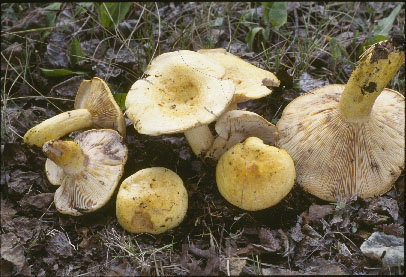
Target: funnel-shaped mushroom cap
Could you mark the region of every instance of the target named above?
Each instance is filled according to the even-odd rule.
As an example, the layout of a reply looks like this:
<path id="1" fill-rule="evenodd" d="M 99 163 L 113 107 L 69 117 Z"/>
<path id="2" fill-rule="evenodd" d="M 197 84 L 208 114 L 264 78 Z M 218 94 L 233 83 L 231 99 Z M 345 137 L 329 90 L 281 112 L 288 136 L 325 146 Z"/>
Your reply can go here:
<path id="1" fill-rule="evenodd" d="M 288 151 L 295 163 L 297 174 L 297 181 L 305 190 L 322 199 L 329 201 L 351 198 L 355 196 L 363 197 L 373 197 L 387 192 L 392 186 L 404 167 L 405 151 L 405 97 L 398 92 L 384 88 L 392 77 L 404 62 L 404 45 L 397 46 L 396 41 L 384 41 L 375 45 L 364 54 L 346 85 L 329 85 L 312 91 L 297 98 L 286 107 L 277 125 L 280 139 L 276 145 Z"/>
<path id="2" fill-rule="evenodd" d="M 116 131 L 108 129 L 99 129 L 84 132 L 77 136 L 74 141 L 67 141 L 55 140 L 47 142 L 43 145 L 43 150 L 46 154 L 54 163 L 48 163 L 47 168 L 47 175 L 50 179 L 51 183 L 56 184 L 60 182 L 60 186 L 55 193 L 54 200 L 57 210 L 62 213 L 76 216 L 91 212 L 96 210 L 103 206 L 110 198 L 114 191 L 122 175 L 127 157 L 127 148 L 124 143 L 122 138 Z"/>
<path id="3" fill-rule="evenodd" d="M 206 156 L 216 160 L 227 150 L 234 145 L 244 140 L 249 137 L 259 137 L 266 145 L 274 145 L 278 138 L 278 132 L 276 126 L 269 122 L 258 114 L 252 112 L 240 110 L 232 110 L 222 115 L 216 122 L 215 129 L 218 134 L 218 136 L 209 150 L 206 154 Z"/>
<path id="4" fill-rule="evenodd" d="M 137 233 L 144 232 L 155 234 L 159 234 L 177 226 L 181 223 L 186 213 L 188 205 L 188 199 L 187 192 L 180 177 L 174 172 L 166 168 L 157 167 L 140 170 L 123 181 L 118 192 L 116 204 L 116 214 L 118 221 L 122 227 L 128 231 Z"/>
<path id="5" fill-rule="evenodd" d="M 156 135 L 183 132 L 189 129 L 210 123 L 220 116 L 231 102 L 235 88 L 231 81 L 221 79 L 225 72 L 222 66 L 200 54 L 190 51 L 185 50 L 162 54 L 154 59 L 146 72 L 149 76 L 134 83 L 127 96 L 125 104 L 127 109 L 126 113 L 128 117 L 134 124 L 135 129 L 141 134 Z"/>
<path id="6" fill-rule="evenodd" d="M 106 83 L 102 80 L 96 77 L 91 80 L 84 80 L 81 84 L 78 90 L 75 101 L 75 110 L 64 112 L 46 120 L 28 130 L 24 136 L 24 143 L 41 147 L 47 141 L 57 139 L 74 131 L 92 127 L 95 128 L 109 128 L 117 130 L 123 136 L 125 136 L 125 123 L 123 115 L 119 107 L 115 101 Z"/>
<path id="7" fill-rule="evenodd" d="M 264 144 L 261 139 L 254 137 L 249 137 L 242 143 L 238 143 L 225 152 L 220 158 L 216 170 L 216 179 L 218 188 L 223 197 L 232 204 L 246 210 L 252 211 L 264 209 L 275 205 L 279 202 L 289 193 L 293 186 L 296 174 L 293 161 L 286 151 L 275 147 Z"/>
<path id="8" fill-rule="evenodd" d="M 226 71 L 225 75 L 223 79 L 229 79 L 233 81 L 236 86 L 233 102 L 239 103 L 253 99 L 257 99 L 268 95 L 273 91 L 266 86 L 280 87 L 280 82 L 274 74 L 270 72 L 257 67 L 230 53 L 223 49 L 202 49 L 197 52 L 209 57 L 223 65 L 225 67 Z"/>
<path id="9" fill-rule="evenodd" d="M 124 117 L 120 108 L 116 102 L 107 84 L 100 78 L 95 77 L 91 80 L 84 80 L 81 84 L 77 93 L 74 106 L 75 109 L 88 109 L 92 116 L 93 126 L 98 128 L 113 129 L 119 132 L 121 136 L 125 137 L 126 133 L 126 127 Z"/>

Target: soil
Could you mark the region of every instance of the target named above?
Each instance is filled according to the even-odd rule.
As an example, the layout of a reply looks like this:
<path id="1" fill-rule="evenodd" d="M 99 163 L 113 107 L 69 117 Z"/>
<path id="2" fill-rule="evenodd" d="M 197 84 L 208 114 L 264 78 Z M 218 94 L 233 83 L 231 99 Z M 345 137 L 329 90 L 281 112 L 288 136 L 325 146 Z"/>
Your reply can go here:
<path id="1" fill-rule="evenodd" d="M 127 92 L 133 83 L 142 76 L 159 36 L 160 43 L 156 54 L 183 49 L 196 50 L 209 46 L 197 38 L 187 40 L 185 33 L 196 15 L 209 8 L 210 3 L 183 3 L 133 4 L 131 10 L 117 28 L 125 38 L 133 31 L 140 37 L 152 34 L 155 40 L 139 39 L 130 52 L 116 36 L 103 41 L 106 31 L 94 22 L 98 11 L 90 7 L 73 19 L 78 3 L 63 3 L 56 14 L 55 25 L 71 22 L 63 28 L 54 28 L 49 30 L 17 33 L 21 31 L 48 27 L 46 4 L 31 4 L 26 11 L 18 13 L 18 4 L 2 5 L 2 15 L 6 14 L 6 6 L 17 16 L 2 16 L 2 91 L 1 175 L 1 275 L 45 276 L 66 275 L 84 276 L 189 275 L 254 275 L 313 274 L 317 275 L 366 274 L 404 274 L 404 266 L 389 266 L 383 262 L 383 256 L 373 259 L 363 254 L 360 247 L 373 233 L 379 232 L 399 238 L 404 237 L 404 171 L 389 192 L 379 197 L 367 199 L 353 199 L 344 203 L 327 203 L 305 192 L 296 184 L 290 193 L 276 206 L 256 212 L 244 211 L 228 203 L 218 192 L 215 179 L 215 163 L 198 158 L 194 155 L 182 134 L 151 136 L 138 134 L 127 118 L 126 141 L 129 155 L 122 180 L 143 168 L 160 166 L 171 169 L 183 179 L 189 198 L 189 206 L 185 219 L 178 227 L 159 235 L 127 233 L 118 223 L 115 216 L 115 200 L 118 188 L 109 202 L 99 210 L 86 215 L 75 217 L 58 213 L 53 202 L 53 197 L 57 187 L 50 184 L 44 172 L 45 157 L 40 148 L 28 146 L 22 143 L 22 137 L 29 128 L 63 111 L 72 110 L 74 97 L 81 81 L 96 76 L 106 81 L 113 92 Z M 256 65 L 276 73 L 282 84 L 269 96 L 239 104 L 238 108 L 258 113 L 272 123 L 276 123 L 284 107 L 296 97 L 316 87 L 347 80 L 352 68 L 342 61 L 333 60 L 321 50 L 301 74 L 291 69 L 299 59 L 298 53 L 284 56 L 279 70 L 265 67 L 264 57 L 259 49 L 249 50 L 244 40 L 248 28 L 243 26 L 231 44 L 230 51 Z M 301 19 L 308 7 L 305 3 L 289 3 L 287 29 L 299 36 L 304 27 Z M 201 33 L 202 36 L 211 36 L 215 47 L 226 47 L 233 36 L 225 22 L 223 28 L 213 28 L 210 33 Z M 84 56 L 91 58 L 74 63 L 69 53 L 71 37 L 79 38 Z M 53 77 L 45 75 L 41 68 L 53 69 L 60 68 L 86 72 L 86 75 Z M 246 5 L 212 4 L 219 14 L 227 9 L 234 11 L 235 26 Z M 360 35 L 344 45 L 354 64 L 357 58 L 356 49 L 363 41 Z M 171 29 L 147 29 L 151 24 L 146 19 L 157 21 L 155 9 Z M 368 17 L 367 4 L 359 6 L 359 21 Z M 397 4 L 388 3 L 388 8 L 372 15 L 379 19 Z M 284 38 L 275 31 L 271 37 L 276 43 Z M 313 9 L 323 9 L 324 3 L 315 3 Z M 65 137 L 72 140 L 79 132 L 75 132 Z M 344 32 L 335 25 L 337 37 Z M 261 7 L 252 3 L 250 9 Z M 404 23 L 404 10 L 400 15 Z M 402 28 L 395 24 L 395 31 Z M 38 92 L 49 98 L 40 97 Z M 214 123 L 209 126 L 214 131 Z"/>

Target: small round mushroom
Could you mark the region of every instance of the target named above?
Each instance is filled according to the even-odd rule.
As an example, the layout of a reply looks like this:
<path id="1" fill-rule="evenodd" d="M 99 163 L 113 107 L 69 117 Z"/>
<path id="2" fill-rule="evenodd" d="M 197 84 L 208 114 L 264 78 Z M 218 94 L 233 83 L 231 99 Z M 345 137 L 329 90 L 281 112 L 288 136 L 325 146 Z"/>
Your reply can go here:
<path id="1" fill-rule="evenodd" d="M 394 90 L 384 88 L 405 61 L 404 42 L 393 40 L 379 42 L 370 48 L 364 53 L 346 85 L 333 84 L 316 89 L 295 99 L 285 108 L 277 125 L 280 138 L 277 145 L 287 151 L 294 160 L 297 172 L 297 182 L 308 192 L 324 200 L 331 201 L 340 201 L 356 197 L 368 198 L 383 194 L 389 191 L 404 167 L 405 155 L 405 97 Z"/>
<path id="2" fill-rule="evenodd" d="M 24 143 L 41 147 L 47 141 L 59 138 L 74 131 L 91 127 L 96 128 L 101 128 L 116 129 L 124 138 L 126 129 L 124 118 L 122 113 L 107 85 L 102 79 L 95 77 L 91 80 L 84 80 L 81 84 L 79 88 L 75 99 L 74 110 L 65 112 L 48 119 L 28 130 L 24 136 Z"/>
<path id="3" fill-rule="evenodd" d="M 185 217 L 188 205 L 188 196 L 182 180 L 176 173 L 166 168 L 160 167 L 151 167 L 153 168 L 142 169 L 124 180 L 119 189 L 116 204 L 116 214 L 119 224 L 127 231 L 136 233 L 145 232 L 153 234 L 157 234 L 162 233 L 179 225 Z"/>
<path id="4" fill-rule="evenodd" d="M 226 151 L 219 159 L 216 169 L 216 180 L 219 191 L 224 198 L 232 204 L 244 210 L 253 211 L 264 209 L 275 205 L 281 201 L 290 191 L 293 187 L 296 175 L 293 161 L 289 155 L 285 150 L 264 144 L 261 139 L 254 137 L 249 137 L 242 143 L 238 143 Z"/>
<path id="5" fill-rule="evenodd" d="M 46 172 L 50 182 L 56 185 L 60 184 L 60 187 L 56 190 L 54 198 L 55 205 L 58 211 L 62 213 L 77 216 L 97 210 L 105 204 L 111 197 L 122 175 L 127 158 L 127 148 L 118 132 L 110 129 L 93 129 L 82 133 L 76 137 L 74 141 L 51 140 L 43 144 L 43 151 L 52 162 L 47 164 L 46 168 Z"/>
<path id="6" fill-rule="evenodd" d="M 140 133 L 155 136 L 163 134 L 179 133 L 183 132 L 194 153 L 199 155 L 210 147 L 213 141 L 213 137 L 207 125 L 217 119 L 227 108 L 232 100 L 235 88 L 232 80 L 222 80 L 225 70 L 223 66 L 201 54 L 191 51 L 183 50 L 162 54 L 153 60 L 146 70 L 147 78 L 136 81 L 130 89 L 125 102 L 127 116 L 134 125 L 135 129 Z"/>
<path id="7" fill-rule="evenodd" d="M 274 74 L 255 66 L 232 54 L 221 48 L 215 49 L 201 49 L 197 52 L 213 59 L 223 65 L 226 71 L 225 75 L 222 79 L 228 80 L 232 80 L 236 86 L 236 90 L 234 96 L 233 101 L 229 109 L 235 109 L 237 104 L 238 103 L 260 98 L 268 95 L 272 93 L 271 89 L 267 88 L 267 86 L 274 87 L 279 87 L 280 82 Z"/>
<path id="8" fill-rule="evenodd" d="M 242 110 L 232 110 L 222 115 L 216 122 L 215 129 L 218 134 L 212 145 L 206 154 L 206 158 L 210 158 L 216 160 L 227 150 L 234 145 L 244 140 L 249 137 L 257 137 L 263 140 L 264 144 L 274 146 L 278 138 L 278 132 L 276 126 L 269 122 L 267 120 L 256 113 Z"/>

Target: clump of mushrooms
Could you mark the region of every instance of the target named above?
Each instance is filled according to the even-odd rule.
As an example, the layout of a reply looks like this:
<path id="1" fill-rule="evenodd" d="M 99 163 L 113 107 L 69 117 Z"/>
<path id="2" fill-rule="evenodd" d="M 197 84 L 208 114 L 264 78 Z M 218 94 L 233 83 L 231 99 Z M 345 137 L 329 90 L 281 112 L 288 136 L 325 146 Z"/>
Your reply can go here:
<path id="1" fill-rule="evenodd" d="M 364 198 L 385 194 L 392 186 L 404 167 L 405 153 L 405 97 L 392 89 L 384 88 L 405 61 L 404 41 L 393 40 L 376 43 L 364 53 L 346 85 L 329 85 L 314 90 L 297 98 L 286 107 L 277 125 L 280 138 L 277 145 L 287 151 L 294 160 L 297 173 L 297 182 L 308 192 L 322 199 L 329 201 L 351 198 L 356 196 Z"/>
<path id="2" fill-rule="evenodd" d="M 106 83 L 100 78 L 95 77 L 91 80 L 84 80 L 81 84 L 79 88 L 75 99 L 74 110 L 65 112 L 48 119 L 28 130 L 24 136 L 24 143 L 41 147 L 47 141 L 59 138 L 74 131 L 87 128 L 110 128 L 118 131 L 124 138 L 126 129 L 123 115 L 112 94 Z"/>
<path id="3" fill-rule="evenodd" d="M 176 173 L 166 168 L 160 167 L 151 167 L 153 168 L 142 169 L 124 180 L 120 186 L 116 203 L 116 215 L 119 223 L 125 230 L 136 233 L 145 232 L 153 234 L 157 234 L 162 233 L 179 225 L 185 217 L 188 205 L 188 196 L 182 180 Z"/>
<path id="4" fill-rule="evenodd" d="M 60 213 L 77 216 L 94 211 L 105 205 L 112 195 L 122 175 L 127 158 L 127 148 L 123 141 L 123 139 L 115 130 L 107 129 L 93 129 L 82 133 L 77 136 L 74 141 L 51 140 L 43 144 L 43 151 L 52 162 L 46 164 L 46 174 L 51 183 L 61 186 L 56 191 L 54 197 L 55 206 Z"/>
<path id="5" fill-rule="evenodd" d="M 224 198 L 232 204 L 244 210 L 253 211 L 264 209 L 275 205 L 281 201 L 290 191 L 293 187 L 296 174 L 293 161 L 289 155 L 285 150 L 264 144 L 261 139 L 254 137 L 249 137 L 244 142 L 236 144 L 225 152 L 219 159 L 216 169 L 216 180 L 219 191 Z"/>
<path id="6" fill-rule="evenodd" d="M 128 93 L 125 103 L 127 116 L 134 125 L 135 129 L 140 133 L 154 136 L 164 134 L 181 133 L 183 132 L 194 153 L 199 155 L 205 152 L 213 143 L 213 137 L 207 125 L 217 119 L 229 106 L 233 98 L 235 87 L 231 80 L 223 80 L 225 70 L 223 66 L 201 54 L 186 50 L 181 50 L 160 55 L 153 60 L 145 72 L 149 76 L 135 82 Z"/>

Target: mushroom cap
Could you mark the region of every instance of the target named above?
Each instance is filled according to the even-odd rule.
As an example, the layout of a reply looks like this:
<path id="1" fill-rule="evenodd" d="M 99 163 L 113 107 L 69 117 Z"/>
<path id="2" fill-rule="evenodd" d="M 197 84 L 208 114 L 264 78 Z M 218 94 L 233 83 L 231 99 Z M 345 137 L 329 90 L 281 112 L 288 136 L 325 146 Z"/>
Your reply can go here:
<path id="1" fill-rule="evenodd" d="M 75 138 L 74 142 L 78 144 L 85 156 L 85 162 L 82 170 L 75 174 L 67 174 L 59 165 L 48 163 L 47 175 L 51 183 L 56 184 L 61 180 L 60 187 L 56 190 L 54 198 L 55 206 L 59 212 L 76 216 L 91 212 L 96 210 L 103 206 L 111 197 L 122 175 L 127 158 L 127 148 L 123 141 L 123 139 L 116 131 L 109 129 L 96 129 L 82 132 Z M 51 146 L 54 141 L 49 141 L 43 145 L 44 151 Z M 63 175 L 61 176 L 61 170 Z"/>
<path id="2" fill-rule="evenodd" d="M 149 76 L 134 83 L 129 92 L 126 99 L 126 113 L 137 131 L 142 134 L 155 135 L 183 132 L 189 129 L 210 123 L 220 116 L 232 101 L 235 88 L 233 82 L 229 80 L 222 80 L 225 70 L 221 65 L 196 52 L 185 50 L 166 53 L 156 57 L 146 71 Z"/>
<path id="3" fill-rule="evenodd" d="M 365 198 L 380 195 L 390 190 L 393 184 L 399 176 L 404 167 L 405 151 L 405 101 L 404 96 L 394 90 L 384 89 L 375 101 L 369 118 L 366 122 L 354 123 L 346 122 L 340 114 L 338 108 L 341 95 L 345 87 L 344 85 L 329 85 L 314 90 L 297 98 L 286 107 L 277 125 L 280 138 L 277 145 L 287 151 L 291 156 L 295 163 L 297 174 L 297 182 L 308 192 L 322 199 L 329 201 L 336 201 L 340 198 L 357 196 Z"/>
<path id="4" fill-rule="evenodd" d="M 50 183 L 57 186 L 61 185 L 65 174 L 62 168 L 52 161 L 51 159 L 47 158 L 45 165 L 45 169 L 46 175 Z"/>
<path id="5" fill-rule="evenodd" d="M 79 88 L 75 100 L 74 109 L 87 109 L 91 114 L 94 127 L 117 130 L 124 138 L 126 134 L 126 127 L 124 117 L 122 112 L 115 100 L 107 84 L 102 79 L 95 77 L 90 80 L 83 80 Z"/>
<path id="6" fill-rule="evenodd" d="M 272 93 L 272 90 L 265 86 L 270 86 L 279 87 L 280 82 L 274 74 L 255 66 L 221 48 L 219 49 L 200 49 L 198 52 L 211 58 L 223 65 L 225 67 L 226 71 L 225 75 L 223 79 L 229 79 L 234 81 L 236 88 L 233 101 L 238 103 L 263 97 Z"/>
<path id="7" fill-rule="evenodd" d="M 176 173 L 166 168 L 160 167 L 153 167 L 140 170 L 123 181 L 118 192 L 116 204 L 116 215 L 119 223 L 125 230 L 136 233 L 145 232 L 153 234 L 158 234 L 164 232 L 177 226 L 181 223 L 186 214 L 188 203 L 188 196 L 182 180 Z"/>
<path id="8" fill-rule="evenodd" d="M 293 161 L 289 155 L 285 150 L 264 144 L 261 139 L 254 137 L 249 137 L 242 143 L 238 143 L 225 152 L 219 159 L 216 169 L 216 180 L 219 191 L 224 198 L 232 204 L 245 210 L 252 211 L 264 209 L 275 205 L 279 202 L 289 193 L 293 186 L 296 174 Z"/>
<path id="9" fill-rule="evenodd" d="M 266 145 L 274 145 L 278 139 L 278 132 L 276 126 L 269 122 L 261 116 L 253 112 L 238 110 L 232 110 L 222 115 L 216 122 L 215 129 L 218 135 L 205 157 L 210 157 L 216 160 L 227 150 L 234 145 L 244 140 L 249 137 L 259 137 Z"/>

